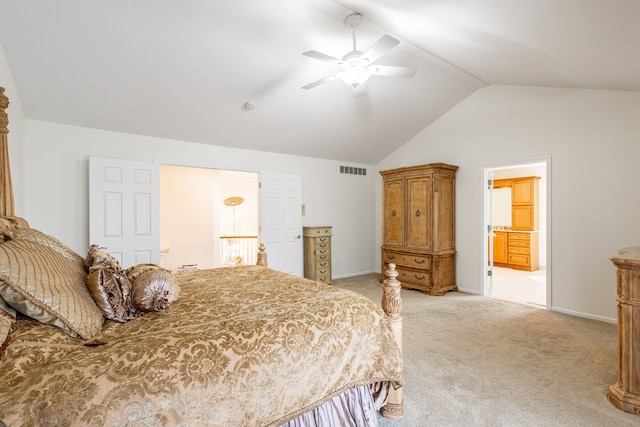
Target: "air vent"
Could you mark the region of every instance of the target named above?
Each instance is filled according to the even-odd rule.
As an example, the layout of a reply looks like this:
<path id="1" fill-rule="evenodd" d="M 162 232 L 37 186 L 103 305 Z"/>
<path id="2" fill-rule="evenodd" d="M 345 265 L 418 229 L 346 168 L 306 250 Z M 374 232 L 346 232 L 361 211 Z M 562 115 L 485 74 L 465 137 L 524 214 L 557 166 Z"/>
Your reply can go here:
<path id="1" fill-rule="evenodd" d="M 349 166 L 342 166 L 341 164 L 340 169 L 340 173 L 343 174 L 364 175 L 362 176 L 366 175 L 366 168 L 353 167 Z"/>

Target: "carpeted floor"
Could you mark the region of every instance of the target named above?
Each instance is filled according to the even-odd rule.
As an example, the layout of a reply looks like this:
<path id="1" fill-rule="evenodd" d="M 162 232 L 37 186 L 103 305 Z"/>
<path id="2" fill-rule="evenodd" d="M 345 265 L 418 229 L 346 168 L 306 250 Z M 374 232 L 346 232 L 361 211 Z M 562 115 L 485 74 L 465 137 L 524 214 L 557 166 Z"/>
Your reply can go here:
<path id="1" fill-rule="evenodd" d="M 617 380 L 617 326 L 610 324 L 557 313 L 535 307 L 452 291 L 441 297 L 433 297 L 414 290 L 402 290 L 403 306 L 403 337 L 404 367 L 406 382 L 404 393 L 405 419 L 398 422 L 379 418 L 380 427 L 465 426 L 640 426 L 640 416 L 626 413 L 615 408 L 607 399 L 608 386 Z M 335 280 L 333 285 L 364 294 L 379 304 L 382 296 L 382 285 L 375 274 Z"/>

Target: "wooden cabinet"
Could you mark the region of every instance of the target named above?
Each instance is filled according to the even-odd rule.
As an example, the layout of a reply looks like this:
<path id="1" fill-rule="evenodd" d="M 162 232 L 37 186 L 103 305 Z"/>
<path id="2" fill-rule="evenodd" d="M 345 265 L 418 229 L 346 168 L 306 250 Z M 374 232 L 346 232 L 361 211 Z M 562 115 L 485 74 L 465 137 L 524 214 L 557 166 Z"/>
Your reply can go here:
<path id="1" fill-rule="evenodd" d="M 512 223 L 510 228 L 505 231 L 494 231 L 493 244 L 494 265 L 504 267 L 529 271 L 539 270 L 539 238 L 538 229 L 539 225 L 538 200 L 539 177 L 532 176 L 526 177 L 494 180 L 493 188 L 511 187 L 511 215 Z"/>
<path id="2" fill-rule="evenodd" d="M 532 176 L 526 177 L 494 180 L 493 188 L 511 187 L 511 214 L 512 220 L 511 229 L 515 230 L 532 231 L 537 231 L 539 227 L 539 211 L 538 207 L 539 191 L 539 177 Z"/>
<path id="3" fill-rule="evenodd" d="M 322 226 L 320 227 L 303 227 L 304 251 L 304 277 L 309 279 L 328 284 L 332 282 L 331 273 L 331 246 L 332 226 Z"/>
<path id="4" fill-rule="evenodd" d="M 539 236 L 537 232 L 516 232 L 494 231 L 494 245 L 493 250 L 495 266 L 510 268 L 529 271 L 534 271 L 539 269 Z"/>
<path id="5" fill-rule="evenodd" d="M 501 263 L 507 263 L 508 259 L 507 232 L 495 231 L 493 238 L 493 244 L 494 264 Z"/>
<path id="6" fill-rule="evenodd" d="M 380 172 L 383 178 L 383 237 L 381 271 L 386 272 L 389 263 L 395 263 L 399 274 L 398 279 L 404 288 L 417 289 L 432 295 L 442 295 L 450 290 L 457 290 L 455 279 L 455 177 L 458 166 L 441 163 L 435 163 L 389 170 Z"/>
<path id="7" fill-rule="evenodd" d="M 623 411 L 640 415 L 640 247 L 629 247 L 619 251 L 617 257 L 610 258 L 617 268 L 617 283 L 618 355 L 618 377 L 617 382 L 609 387 L 608 398 L 615 406 Z"/>

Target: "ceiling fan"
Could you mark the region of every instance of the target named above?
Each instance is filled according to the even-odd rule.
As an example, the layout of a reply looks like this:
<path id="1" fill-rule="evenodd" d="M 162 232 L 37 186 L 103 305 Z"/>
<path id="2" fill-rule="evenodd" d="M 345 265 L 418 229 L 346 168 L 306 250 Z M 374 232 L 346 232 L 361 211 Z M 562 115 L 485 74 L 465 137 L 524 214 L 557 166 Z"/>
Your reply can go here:
<path id="1" fill-rule="evenodd" d="M 340 59 L 314 50 L 305 51 L 303 55 L 340 66 L 343 70 L 303 86 L 302 89 L 310 89 L 326 82 L 339 78 L 352 87 L 355 97 L 366 95 L 365 81 L 372 76 L 413 77 L 417 68 L 380 65 L 374 64 L 383 54 L 398 44 L 400 41 L 386 34 L 364 52 L 358 51 L 356 47 L 356 29 L 362 21 L 362 15 L 358 13 L 352 13 L 345 18 L 345 24 L 353 30 L 353 49 Z"/>

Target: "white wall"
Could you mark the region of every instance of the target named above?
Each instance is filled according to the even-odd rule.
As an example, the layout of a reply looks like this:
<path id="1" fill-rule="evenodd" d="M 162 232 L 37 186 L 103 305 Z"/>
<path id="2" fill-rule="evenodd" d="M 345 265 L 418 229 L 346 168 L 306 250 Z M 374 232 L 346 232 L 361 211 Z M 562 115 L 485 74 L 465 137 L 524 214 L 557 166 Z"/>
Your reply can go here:
<path id="1" fill-rule="evenodd" d="M 6 60 L 2 46 L 0 44 L 0 87 L 5 87 L 5 94 L 9 99 L 9 107 L 6 111 L 9 118 L 9 132 L 8 136 L 9 148 L 9 152 L 11 164 L 12 180 L 14 191 L 15 207 L 16 215 L 24 215 L 26 194 L 25 189 L 25 152 L 26 148 L 25 139 L 25 116 L 21 100 L 14 80 L 9 65 Z"/>
<path id="2" fill-rule="evenodd" d="M 616 319 L 615 270 L 609 259 L 621 248 L 640 244 L 640 192 L 637 187 L 640 182 L 640 93 L 627 92 L 502 86 L 492 86 L 480 89 L 378 165 L 381 170 L 395 167 L 432 162 L 446 162 L 460 166 L 457 176 L 456 221 L 458 287 L 466 291 L 482 293 L 483 240 L 482 213 L 483 167 L 532 160 L 550 156 L 552 165 L 550 202 L 553 206 L 548 230 L 551 234 L 552 304 L 554 310 L 610 321 Z M 376 223 L 381 224 L 381 184 L 379 179 L 376 184 Z M 381 226 L 376 226 L 376 249 L 381 241 Z"/>
<path id="3" fill-rule="evenodd" d="M 339 173 L 340 162 L 229 148 L 98 130 L 32 120 L 27 120 L 27 145 L 25 174 L 27 199 L 25 217 L 35 227 L 58 238 L 79 253 L 85 253 L 88 245 L 88 192 L 87 179 L 88 156 L 96 156 L 145 161 L 156 161 L 161 164 L 181 165 L 223 169 L 300 175 L 302 179 L 302 201 L 306 206 L 306 214 L 303 218 L 303 225 L 333 225 L 333 266 L 334 278 L 371 272 L 375 269 L 372 247 L 373 243 L 374 175 L 364 176 L 345 175 Z M 371 166 L 354 164 L 353 166 L 372 168 Z"/>

